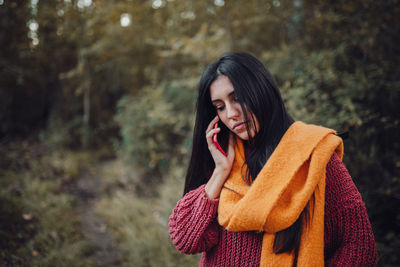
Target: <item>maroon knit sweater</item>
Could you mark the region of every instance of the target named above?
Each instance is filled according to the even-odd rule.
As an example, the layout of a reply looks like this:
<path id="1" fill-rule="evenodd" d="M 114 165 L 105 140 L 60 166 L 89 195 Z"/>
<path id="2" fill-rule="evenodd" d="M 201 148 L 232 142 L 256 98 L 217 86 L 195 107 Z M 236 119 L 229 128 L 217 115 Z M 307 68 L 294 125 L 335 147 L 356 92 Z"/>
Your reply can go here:
<path id="1" fill-rule="evenodd" d="M 173 243 L 181 253 L 192 254 L 203 252 L 199 266 L 259 266 L 261 254 L 263 234 L 254 231 L 238 232 L 228 231 L 218 224 L 217 219 L 218 199 L 211 200 L 206 197 L 204 191 L 204 185 L 187 193 L 176 205 L 169 219 L 169 231 Z M 364 203 L 346 168 L 335 152 L 326 167 L 325 232 L 324 236 L 325 252 L 325 266 L 377 266 L 377 252 L 374 238 Z"/>

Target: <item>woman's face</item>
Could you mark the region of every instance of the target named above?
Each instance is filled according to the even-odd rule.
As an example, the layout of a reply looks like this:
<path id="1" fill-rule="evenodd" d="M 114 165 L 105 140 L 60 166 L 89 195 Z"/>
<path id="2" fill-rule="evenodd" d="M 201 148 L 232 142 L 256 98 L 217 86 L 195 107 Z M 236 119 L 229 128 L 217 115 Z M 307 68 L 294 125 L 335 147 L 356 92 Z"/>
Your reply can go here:
<path id="1" fill-rule="evenodd" d="M 227 128 L 243 140 L 249 140 L 248 132 L 247 131 L 245 118 L 241 107 L 238 101 L 232 84 L 228 77 L 222 75 L 210 85 L 210 94 L 212 103 L 215 108 L 220 119 L 226 126 Z M 251 121 L 249 122 L 250 134 L 253 138 L 256 133 L 256 129 L 260 129 L 259 128 L 258 122 L 254 115 L 254 123 L 257 125 L 252 124 L 251 115 L 248 111 L 247 118 Z"/>

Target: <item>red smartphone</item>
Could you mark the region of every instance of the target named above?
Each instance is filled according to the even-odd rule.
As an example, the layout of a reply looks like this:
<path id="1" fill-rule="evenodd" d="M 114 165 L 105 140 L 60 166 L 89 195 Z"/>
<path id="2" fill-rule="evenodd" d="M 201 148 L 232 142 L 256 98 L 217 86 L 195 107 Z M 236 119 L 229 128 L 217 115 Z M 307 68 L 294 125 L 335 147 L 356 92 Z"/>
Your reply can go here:
<path id="1" fill-rule="evenodd" d="M 214 133 L 213 138 L 213 142 L 214 144 L 221 153 L 227 157 L 227 155 L 223 149 L 222 149 L 217 140 L 217 133 Z M 218 120 L 214 125 L 214 129 L 218 128 Z"/>

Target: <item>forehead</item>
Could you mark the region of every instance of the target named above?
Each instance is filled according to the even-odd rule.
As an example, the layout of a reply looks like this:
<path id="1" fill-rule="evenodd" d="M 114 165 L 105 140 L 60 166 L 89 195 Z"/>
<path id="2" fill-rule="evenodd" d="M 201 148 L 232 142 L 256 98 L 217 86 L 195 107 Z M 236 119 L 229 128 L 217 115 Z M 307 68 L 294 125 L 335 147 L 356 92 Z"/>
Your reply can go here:
<path id="1" fill-rule="evenodd" d="M 211 100 L 220 99 L 222 99 L 228 97 L 234 90 L 233 86 L 231 82 L 227 76 L 221 75 L 218 79 L 213 82 L 210 87 L 210 94 Z"/>

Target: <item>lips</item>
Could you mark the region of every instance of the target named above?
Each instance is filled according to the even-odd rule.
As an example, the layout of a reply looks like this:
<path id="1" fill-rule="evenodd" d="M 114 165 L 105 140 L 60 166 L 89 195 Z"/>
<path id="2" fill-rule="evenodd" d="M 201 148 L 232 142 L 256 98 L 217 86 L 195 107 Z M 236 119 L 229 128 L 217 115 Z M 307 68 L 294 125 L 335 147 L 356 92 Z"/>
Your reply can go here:
<path id="1" fill-rule="evenodd" d="M 244 122 L 240 122 L 242 123 L 238 123 L 233 126 L 232 130 L 239 131 L 244 130 L 246 126 Z"/>

